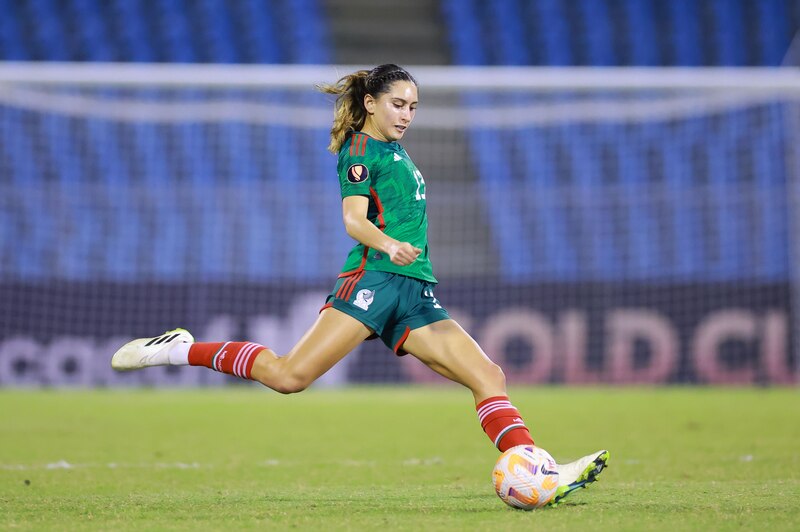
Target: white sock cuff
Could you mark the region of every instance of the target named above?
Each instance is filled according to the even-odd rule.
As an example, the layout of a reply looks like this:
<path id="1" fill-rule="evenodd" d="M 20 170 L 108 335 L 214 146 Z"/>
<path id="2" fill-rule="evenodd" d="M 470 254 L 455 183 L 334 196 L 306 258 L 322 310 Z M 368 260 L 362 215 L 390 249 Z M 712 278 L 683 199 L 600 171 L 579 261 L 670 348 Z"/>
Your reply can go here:
<path id="1" fill-rule="evenodd" d="M 190 348 L 192 344 L 188 342 L 178 342 L 169 349 L 168 356 L 170 365 L 188 365 L 189 363 L 188 357 Z"/>

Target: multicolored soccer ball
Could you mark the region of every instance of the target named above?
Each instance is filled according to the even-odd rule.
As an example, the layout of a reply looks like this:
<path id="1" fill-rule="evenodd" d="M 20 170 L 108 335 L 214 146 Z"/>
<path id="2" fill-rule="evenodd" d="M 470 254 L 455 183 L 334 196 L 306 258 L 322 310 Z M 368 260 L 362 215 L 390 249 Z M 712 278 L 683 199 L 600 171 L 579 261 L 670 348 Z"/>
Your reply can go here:
<path id="1" fill-rule="evenodd" d="M 556 492 L 559 481 L 559 476 L 556 464 L 551 455 L 541 448 L 530 445 L 520 445 L 507 450 L 498 459 L 493 470 L 492 477 L 497 495 L 509 506 L 525 510 L 531 510 L 542 507 L 552 499 Z"/>

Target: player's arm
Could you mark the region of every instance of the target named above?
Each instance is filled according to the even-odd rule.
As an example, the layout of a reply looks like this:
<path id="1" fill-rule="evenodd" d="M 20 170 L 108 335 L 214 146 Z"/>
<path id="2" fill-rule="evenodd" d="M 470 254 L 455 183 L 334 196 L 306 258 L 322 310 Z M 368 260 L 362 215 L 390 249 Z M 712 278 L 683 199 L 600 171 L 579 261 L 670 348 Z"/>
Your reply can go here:
<path id="1" fill-rule="evenodd" d="M 388 254 L 392 263 L 402 266 L 410 265 L 422 251 L 407 242 L 401 242 L 388 236 L 367 219 L 369 200 L 366 196 L 347 196 L 343 200 L 343 218 L 346 230 L 349 236 L 366 246 Z"/>

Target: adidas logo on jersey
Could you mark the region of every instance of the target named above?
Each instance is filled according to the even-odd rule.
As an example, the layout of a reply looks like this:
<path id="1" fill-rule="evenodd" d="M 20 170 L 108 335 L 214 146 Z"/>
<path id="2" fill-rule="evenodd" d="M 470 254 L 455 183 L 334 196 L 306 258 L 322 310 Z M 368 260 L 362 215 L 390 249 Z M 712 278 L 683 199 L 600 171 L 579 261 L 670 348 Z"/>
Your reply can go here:
<path id="1" fill-rule="evenodd" d="M 394 153 L 394 161 L 401 161 L 403 158 L 398 153 Z"/>

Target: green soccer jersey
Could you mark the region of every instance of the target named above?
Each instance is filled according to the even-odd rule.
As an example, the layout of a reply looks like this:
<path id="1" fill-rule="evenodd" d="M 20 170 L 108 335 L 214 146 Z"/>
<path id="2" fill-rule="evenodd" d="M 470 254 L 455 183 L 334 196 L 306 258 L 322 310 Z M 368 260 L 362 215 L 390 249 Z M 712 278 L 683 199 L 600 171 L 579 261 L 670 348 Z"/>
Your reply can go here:
<path id="1" fill-rule="evenodd" d="M 342 272 L 346 274 L 363 270 L 369 270 L 396 273 L 434 283 L 438 282 L 433 274 L 428 248 L 425 184 L 423 177 L 406 152 L 397 142 L 382 142 L 362 133 L 353 133 L 345 142 L 338 154 L 338 171 L 342 198 L 357 195 L 369 197 L 368 219 L 387 235 L 401 242 L 407 242 L 423 250 L 411 265 L 399 266 L 392 263 L 388 255 L 358 243 L 349 253 Z"/>

